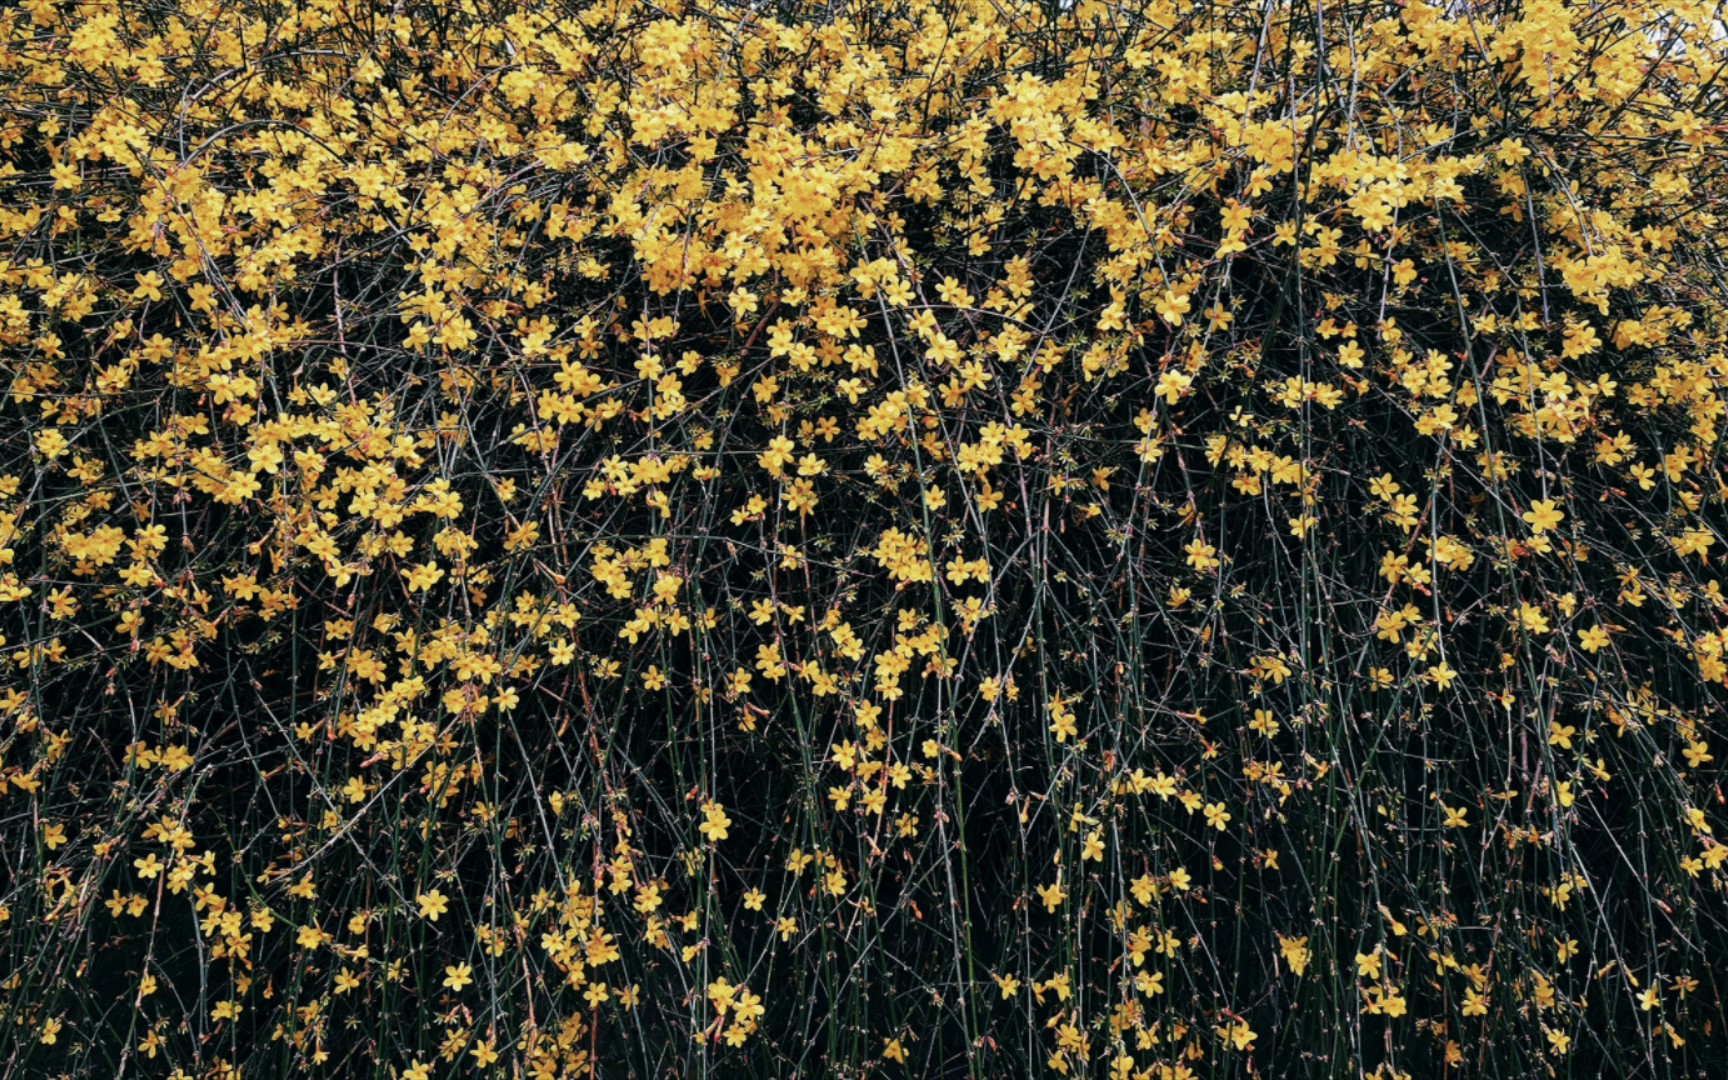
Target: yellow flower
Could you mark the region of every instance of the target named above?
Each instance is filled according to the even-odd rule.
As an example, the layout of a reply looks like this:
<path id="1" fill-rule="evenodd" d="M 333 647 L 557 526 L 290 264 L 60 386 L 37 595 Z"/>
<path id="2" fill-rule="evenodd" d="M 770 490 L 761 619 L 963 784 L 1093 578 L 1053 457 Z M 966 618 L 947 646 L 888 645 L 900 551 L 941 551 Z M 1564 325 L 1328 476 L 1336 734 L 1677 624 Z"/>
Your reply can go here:
<path id="1" fill-rule="evenodd" d="M 1522 625 L 1527 629 L 1536 634 L 1544 634 L 1549 632 L 1550 627 L 1546 617 L 1540 608 L 1526 602 L 1520 605 L 1519 618 Z"/>
<path id="2" fill-rule="evenodd" d="M 1239 1052 L 1248 1050 L 1257 1038 L 1257 1034 L 1249 1026 L 1246 1022 L 1236 1021 L 1222 1031 L 1234 1048 Z"/>
<path id="3" fill-rule="evenodd" d="M 1579 644 L 1581 648 L 1590 653 L 1595 653 L 1606 647 L 1610 640 L 1608 633 L 1601 625 L 1578 631 Z"/>
<path id="4" fill-rule="evenodd" d="M 1531 509 L 1522 515 L 1522 519 L 1530 525 L 1533 532 L 1539 535 L 1556 528 L 1566 515 L 1556 508 L 1556 503 L 1551 500 L 1537 500 L 1532 502 Z"/>
<path id="5" fill-rule="evenodd" d="M 708 801 L 702 807 L 705 818 L 698 830 L 711 842 L 718 842 L 727 838 L 729 834 L 729 826 L 733 823 L 719 802 Z"/>
<path id="6" fill-rule="evenodd" d="M 1153 394 L 1162 398 L 1169 404 L 1174 405 L 1187 394 L 1192 384 L 1192 378 L 1185 373 L 1173 370 L 1162 373 Z"/>
<path id="7" fill-rule="evenodd" d="M 153 270 L 136 275 L 137 286 L 132 293 L 132 299 L 160 301 L 164 298 L 161 289 L 164 283 L 164 278 L 157 272 Z"/>
<path id="8" fill-rule="evenodd" d="M 1378 980 L 1381 976 L 1381 959 L 1380 950 L 1377 946 L 1373 952 L 1366 954 L 1359 953 L 1355 955 L 1355 961 L 1358 977 Z"/>
<path id="9" fill-rule="evenodd" d="M 419 913 L 422 917 L 434 922 L 448 910 L 448 900 L 440 890 L 435 889 L 430 892 L 418 894 L 416 900 L 420 909 Z"/>
<path id="10" fill-rule="evenodd" d="M 1074 699 L 1066 699 L 1058 696 L 1051 699 L 1047 707 L 1052 717 L 1050 728 L 1058 743 L 1062 743 L 1071 738 L 1077 737 L 1078 732 L 1077 720 L 1069 708 Z"/>
<path id="11" fill-rule="evenodd" d="M 1106 850 L 1101 831 L 1095 830 L 1086 837 L 1082 850 L 1081 857 L 1083 861 L 1101 861 Z"/>
<path id="12" fill-rule="evenodd" d="M 427 591 L 444 577 L 444 572 L 434 560 L 401 572 L 410 592 L 422 592 Z"/>
<path id="13" fill-rule="evenodd" d="M 1204 571 L 1216 568 L 1221 565 L 1220 561 L 1214 557 L 1217 551 L 1216 547 L 1197 538 L 1185 546 L 1188 564 L 1197 571 Z"/>
<path id="14" fill-rule="evenodd" d="M 1188 297 L 1171 289 L 1167 289 L 1155 302 L 1155 308 L 1160 317 L 1173 326 L 1180 325 L 1184 316 L 1191 308 L 1191 303 Z"/>

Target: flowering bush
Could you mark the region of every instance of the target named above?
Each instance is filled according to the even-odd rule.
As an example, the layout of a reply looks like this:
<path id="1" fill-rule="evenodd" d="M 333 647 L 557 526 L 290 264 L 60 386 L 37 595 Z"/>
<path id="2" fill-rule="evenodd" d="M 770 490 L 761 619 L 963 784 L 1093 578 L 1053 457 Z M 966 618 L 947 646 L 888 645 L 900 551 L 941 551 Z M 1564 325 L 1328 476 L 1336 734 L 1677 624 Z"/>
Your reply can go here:
<path id="1" fill-rule="evenodd" d="M 1718 962 L 1728 941 L 1720 746 L 1728 619 L 1721 579 L 1728 313 L 1720 245 L 1728 44 L 1715 9 L 1690 3 L 903 0 L 861 3 L 26 0 L 0 13 L 0 853 L 0 1040 L 7 1076 L 1113 1076 L 1704 1076 L 1728 1059 Z"/>

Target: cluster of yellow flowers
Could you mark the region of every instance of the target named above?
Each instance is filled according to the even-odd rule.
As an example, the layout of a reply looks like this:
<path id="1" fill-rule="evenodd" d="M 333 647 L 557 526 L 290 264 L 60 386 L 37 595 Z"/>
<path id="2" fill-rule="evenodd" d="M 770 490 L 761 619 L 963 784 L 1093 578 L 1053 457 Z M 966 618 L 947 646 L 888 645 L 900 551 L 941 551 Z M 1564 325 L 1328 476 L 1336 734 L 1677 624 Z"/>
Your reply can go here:
<path id="1" fill-rule="evenodd" d="M 1728 855 L 1714 742 L 1728 686 L 1728 598 L 1718 573 L 1727 521 L 1728 301 L 1719 209 L 1728 192 L 1728 44 L 1715 8 L 1666 0 L 1303 3 L 1145 0 L 571 1 L 24 0 L 0 18 L 0 1047 L 17 1075 L 209 1077 L 719 1075 L 1497 1076 L 1563 1071 L 1587 1049 L 1615 1073 L 1694 1075 L 1728 1058 L 1728 1007 L 1709 960 L 1728 942 Z"/>

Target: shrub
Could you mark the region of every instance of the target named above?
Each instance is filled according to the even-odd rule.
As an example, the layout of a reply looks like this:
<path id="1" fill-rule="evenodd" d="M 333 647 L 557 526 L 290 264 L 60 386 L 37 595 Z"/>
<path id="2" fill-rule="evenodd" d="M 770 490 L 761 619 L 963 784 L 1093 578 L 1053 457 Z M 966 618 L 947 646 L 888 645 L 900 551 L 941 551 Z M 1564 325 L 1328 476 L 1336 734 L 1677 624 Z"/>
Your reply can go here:
<path id="1" fill-rule="evenodd" d="M 1709 1075 L 1728 1054 L 1715 961 L 1728 946 L 1718 735 L 1724 684 L 1724 354 L 1722 24 L 1712 7 L 1636 0 L 1310 3 L 966 0 L 839 4 L 29 0 L 0 14 L 0 416 L 1 1014 L 8 1076 L 917 1075 L 1300 1076 Z"/>

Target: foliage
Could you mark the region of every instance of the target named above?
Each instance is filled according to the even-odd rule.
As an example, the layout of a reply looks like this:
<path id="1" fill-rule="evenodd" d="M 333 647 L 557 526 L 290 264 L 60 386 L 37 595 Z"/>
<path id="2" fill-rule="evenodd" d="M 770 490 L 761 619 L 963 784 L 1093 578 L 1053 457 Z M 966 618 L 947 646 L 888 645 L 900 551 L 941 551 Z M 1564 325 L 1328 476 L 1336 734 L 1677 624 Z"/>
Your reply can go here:
<path id="1" fill-rule="evenodd" d="M 1704 1075 L 1728 1057 L 1718 960 L 1728 947 L 1719 762 L 1728 607 L 1718 576 L 1724 518 L 1723 23 L 1693 3 L 900 0 L 849 3 L 26 0 L 0 14 L 0 634 L 0 1045 L 7 1076 L 1107 1075 L 1111 1077 Z"/>

